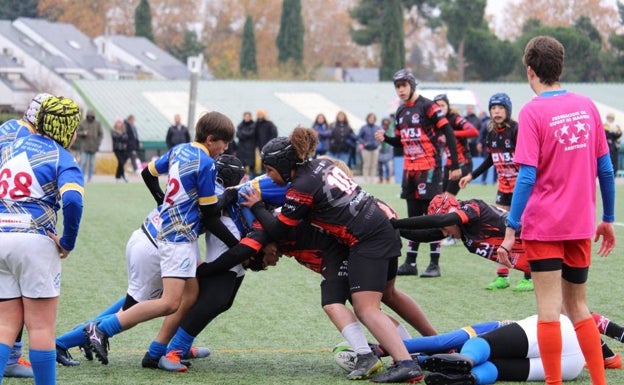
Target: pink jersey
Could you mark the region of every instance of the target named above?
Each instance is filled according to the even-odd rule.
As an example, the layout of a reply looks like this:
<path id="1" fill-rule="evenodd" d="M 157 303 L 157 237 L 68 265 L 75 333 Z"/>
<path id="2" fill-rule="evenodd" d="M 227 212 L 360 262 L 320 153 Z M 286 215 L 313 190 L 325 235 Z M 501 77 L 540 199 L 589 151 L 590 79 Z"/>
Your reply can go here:
<path id="1" fill-rule="evenodd" d="M 595 223 L 597 158 L 609 153 L 600 115 L 595 105 L 589 98 L 574 93 L 562 91 L 546 96 L 536 97 L 525 105 L 520 112 L 518 138 L 514 159 L 516 163 L 537 167 L 536 180 L 522 217 L 522 239 L 544 241 L 584 239 L 592 238 L 595 232 Z"/>

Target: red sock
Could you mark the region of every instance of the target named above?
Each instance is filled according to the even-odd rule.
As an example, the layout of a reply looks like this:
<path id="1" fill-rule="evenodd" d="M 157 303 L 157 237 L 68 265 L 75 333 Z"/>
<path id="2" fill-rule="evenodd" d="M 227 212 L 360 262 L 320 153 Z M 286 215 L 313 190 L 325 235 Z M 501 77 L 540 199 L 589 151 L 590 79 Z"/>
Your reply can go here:
<path id="1" fill-rule="evenodd" d="M 537 330 L 538 345 L 542 362 L 544 367 L 545 379 L 546 384 L 551 385 L 562 385 L 562 371 L 561 367 L 562 339 L 560 325 L 560 321 L 538 321 Z"/>
<path id="2" fill-rule="evenodd" d="M 594 319 L 590 317 L 574 324 L 575 331 L 582 351 L 585 358 L 587 367 L 589 371 L 592 381 L 592 385 L 607 385 L 602 353 L 600 335 Z"/>

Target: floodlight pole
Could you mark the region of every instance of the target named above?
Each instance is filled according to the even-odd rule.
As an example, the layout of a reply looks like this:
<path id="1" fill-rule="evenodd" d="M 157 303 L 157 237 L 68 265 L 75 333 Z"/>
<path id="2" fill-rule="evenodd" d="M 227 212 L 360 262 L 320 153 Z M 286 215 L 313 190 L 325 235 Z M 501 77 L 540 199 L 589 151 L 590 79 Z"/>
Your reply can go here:
<path id="1" fill-rule="evenodd" d="M 198 81 L 201 70 L 203 59 L 203 54 L 196 56 L 192 56 L 188 57 L 187 62 L 187 66 L 190 72 L 190 79 L 189 102 L 187 125 L 189 129 L 191 136 L 191 140 L 194 140 L 195 134 L 195 112 L 197 97 L 197 89 Z"/>

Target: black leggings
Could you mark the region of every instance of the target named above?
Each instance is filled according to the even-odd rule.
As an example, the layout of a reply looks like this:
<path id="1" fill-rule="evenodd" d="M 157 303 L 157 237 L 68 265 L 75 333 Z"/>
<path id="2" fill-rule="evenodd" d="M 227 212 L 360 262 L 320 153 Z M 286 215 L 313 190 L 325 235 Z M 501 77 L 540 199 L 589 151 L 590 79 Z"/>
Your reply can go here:
<path id="1" fill-rule="evenodd" d="M 114 153 L 117 159 L 117 166 L 115 176 L 115 178 L 119 179 L 121 178 L 125 178 L 124 173 L 124 166 L 127 160 L 127 152 L 125 151 L 116 150 Z"/>
<path id="2" fill-rule="evenodd" d="M 244 277 L 237 277 L 235 272 L 227 271 L 207 277 L 198 277 L 199 289 L 199 294 L 195 303 L 181 322 L 180 327 L 190 335 L 195 337 L 215 318 L 220 314 L 226 311 L 231 307 L 242 282 Z"/>

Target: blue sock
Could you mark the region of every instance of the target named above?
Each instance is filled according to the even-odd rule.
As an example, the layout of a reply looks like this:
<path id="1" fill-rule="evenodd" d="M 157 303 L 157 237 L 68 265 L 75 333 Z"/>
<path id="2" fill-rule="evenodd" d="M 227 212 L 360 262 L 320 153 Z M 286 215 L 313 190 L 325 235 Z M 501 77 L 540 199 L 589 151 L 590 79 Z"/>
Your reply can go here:
<path id="1" fill-rule="evenodd" d="M 11 352 L 11 347 L 5 344 L 0 343 L 0 383 L 2 383 L 2 380 L 5 369 L 9 356 Z"/>
<path id="2" fill-rule="evenodd" d="M 124 296 L 103 311 L 93 319 L 90 321 L 97 321 L 103 319 L 108 315 L 117 313 L 122 307 L 125 302 L 126 297 Z"/>
<path id="3" fill-rule="evenodd" d="M 462 330 L 458 330 L 451 332 L 433 336 L 419 337 L 403 341 L 409 353 L 423 352 L 421 353 L 437 353 L 446 350 L 456 349 L 464 344 L 470 337 L 466 331 Z"/>
<path id="4" fill-rule="evenodd" d="M 70 348 L 87 344 L 88 342 L 84 334 L 83 329 L 86 324 L 82 324 L 69 332 L 62 335 L 56 338 L 56 345 L 63 349 L 70 349 Z"/>
<path id="5" fill-rule="evenodd" d="M 187 333 L 182 327 L 178 327 L 176 333 L 172 339 L 169 345 L 168 351 L 177 350 L 182 351 L 182 356 L 186 355 L 192 346 L 194 341 L 195 337 Z"/>
<path id="6" fill-rule="evenodd" d="M 13 345 L 7 364 L 8 365 L 16 364 L 18 360 L 22 355 L 22 349 L 23 343 L 20 341 L 16 341 Z"/>
<path id="7" fill-rule="evenodd" d="M 476 379 L 477 377 L 476 385 L 487 385 L 495 383 L 497 379 L 498 375 L 498 371 L 495 365 L 492 362 L 488 361 L 484 363 L 474 367 L 471 372 L 475 375 Z"/>
<path id="8" fill-rule="evenodd" d="M 106 336 L 111 337 L 121 332 L 122 331 L 122 327 L 119 320 L 115 314 L 111 314 L 102 318 L 100 322 L 98 323 L 98 327 Z"/>
<path id="9" fill-rule="evenodd" d="M 165 355 L 167 351 L 167 346 L 164 344 L 160 343 L 156 341 L 152 341 L 148 349 L 148 352 L 149 356 L 153 359 L 159 359 L 160 357 Z"/>
<path id="10" fill-rule="evenodd" d="M 31 362 L 36 384 L 39 385 L 56 385 L 56 350 L 39 350 L 29 349 L 29 358 Z"/>
<path id="11" fill-rule="evenodd" d="M 478 337 L 472 338 L 467 341 L 466 342 L 461 349 L 460 353 L 473 359 L 475 366 L 485 362 L 489 359 L 490 353 L 490 348 L 489 344 L 485 339 Z"/>

